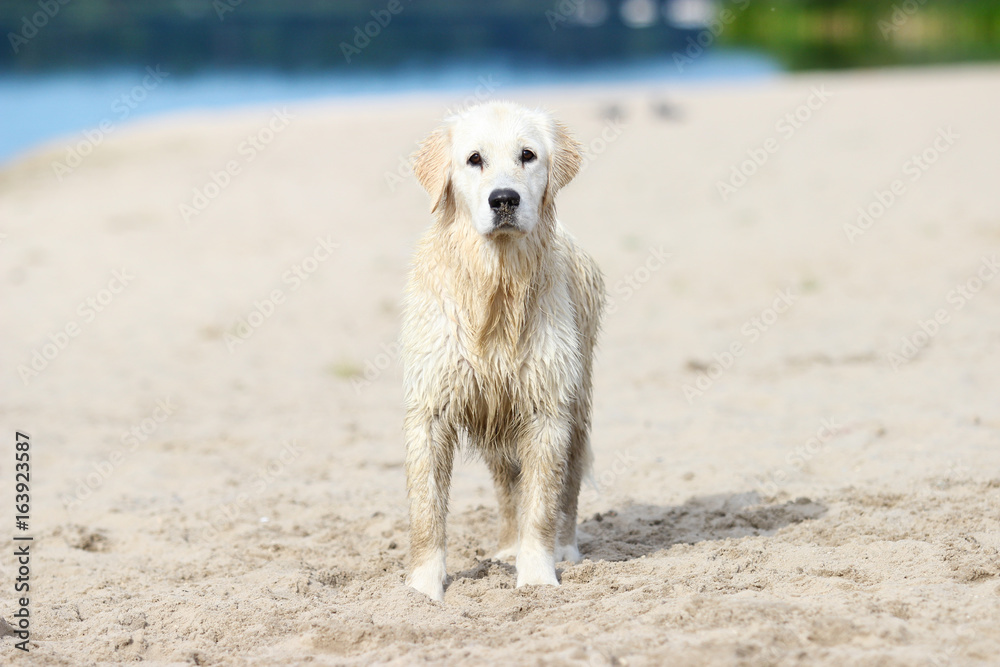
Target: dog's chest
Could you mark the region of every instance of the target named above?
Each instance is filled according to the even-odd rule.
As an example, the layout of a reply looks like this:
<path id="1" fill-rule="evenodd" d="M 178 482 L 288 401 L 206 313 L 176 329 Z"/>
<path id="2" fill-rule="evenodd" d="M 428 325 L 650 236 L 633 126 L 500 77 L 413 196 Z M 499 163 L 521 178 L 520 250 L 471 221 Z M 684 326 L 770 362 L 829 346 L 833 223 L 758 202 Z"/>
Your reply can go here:
<path id="1" fill-rule="evenodd" d="M 452 326 L 448 336 L 442 338 L 441 344 L 451 349 L 449 356 L 458 380 L 452 388 L 452 396 L 471 409 L 518 413 L 536 409 L 546 404 L 564 402 L 575 393 L 580 379 L 578 337 L 571 318 L 545 317 L 540 311 L 527 314 L 514 336 L 501 330 L 484 337 L 481 331 L 462 326 L 463 318 L 449 318 L 458 326 Z"/>

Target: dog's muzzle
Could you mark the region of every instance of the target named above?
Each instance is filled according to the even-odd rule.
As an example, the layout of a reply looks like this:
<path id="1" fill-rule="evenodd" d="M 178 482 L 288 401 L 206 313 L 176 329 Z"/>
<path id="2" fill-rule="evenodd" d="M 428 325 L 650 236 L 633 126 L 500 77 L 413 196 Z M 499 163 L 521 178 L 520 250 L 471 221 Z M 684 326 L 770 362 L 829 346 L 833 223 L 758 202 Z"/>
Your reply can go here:
<path id="1" fill-rule="evenodd" d="M 517 208 L 520 202 L 520 195 L 513 189 L 506 188 L 502 189 L 497 189 L 490 193 L 488 200 L 491 209 L 494 215 L 494 229 L 516 228 L 516 214 Z"/>

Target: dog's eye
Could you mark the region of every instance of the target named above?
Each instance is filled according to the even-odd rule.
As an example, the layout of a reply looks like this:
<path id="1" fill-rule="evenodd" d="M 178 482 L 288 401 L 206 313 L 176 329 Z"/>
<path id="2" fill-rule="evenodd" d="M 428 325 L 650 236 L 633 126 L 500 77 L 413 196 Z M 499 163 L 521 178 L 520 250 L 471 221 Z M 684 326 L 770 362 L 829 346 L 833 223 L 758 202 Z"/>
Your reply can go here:
<path id="1" fill-rule="evenodd" d="M 468 164 L 472 166 L 482 166 L 482 158 L 478 152 L 474 152 L 468 159 Z"/>
<path id="2" fill-rule="evenodd" d="M 528 149 L 524 149 L 521 155 L 521 159 L 522 163 L 527 163 L 533 161 L 536 157 L 535 153 Z"/>

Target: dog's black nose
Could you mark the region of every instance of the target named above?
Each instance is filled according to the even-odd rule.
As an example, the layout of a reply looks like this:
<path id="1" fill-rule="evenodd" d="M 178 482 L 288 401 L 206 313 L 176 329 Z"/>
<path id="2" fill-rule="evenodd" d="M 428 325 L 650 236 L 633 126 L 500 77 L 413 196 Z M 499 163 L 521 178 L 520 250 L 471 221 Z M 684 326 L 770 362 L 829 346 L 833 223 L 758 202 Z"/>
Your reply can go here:
<path id="1" fill-rule="evenodd" d="M 520 201 L 520 196 L 515 190 L 507 188 L 508 189 L 495 189 L 489 196 L 488 201 L 491 208 L 495 210 L 501 208 L 513 208 L 518 206 Z"/>

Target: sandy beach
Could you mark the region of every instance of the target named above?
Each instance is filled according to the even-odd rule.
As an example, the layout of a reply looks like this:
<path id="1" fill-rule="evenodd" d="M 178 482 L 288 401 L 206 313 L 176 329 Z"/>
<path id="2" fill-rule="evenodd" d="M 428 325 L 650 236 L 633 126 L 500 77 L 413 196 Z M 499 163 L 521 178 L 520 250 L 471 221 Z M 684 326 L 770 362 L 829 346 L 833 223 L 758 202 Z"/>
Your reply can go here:
<path id="1" fill-rule="evenodd" d="M 588 165 L 560 195 L 559 217 L 603 267 L 610 300 L 596 365 L 593 482 L 581 493 L 581 563 L 560 565 L 561 587 L 516 589 L 512 563 L 492 561 L 498 519 L 491 481 L 481 462 L 463 459 L 455 472 L 449 521 L 449 586 L 440 605 L 402 585 L 408 554 L 400 370 L 396 354 L 401 298 L 410 253 L 429 219 L 427 197 L 405 168 L 407 156 L 451 106 L 478 95 L 368 99 L 173 116 L 117 127 L 96 144 L 79 134 L 41 148 L 0 169 L 3 449 L 0 466 L 5 541 L 14 535 L 14 433 L 28 433 L 31 444 L 31 637 L 27 654 L 8 636 L 0 645 L 5 665 L 74 666 L 140 661 L 152 665 L 402 664 L 503 665 L 1000 665 L 1000 212 L 997 162 L 1000 67 L 964 67 L 791 76 L 730 86 L 521 89 L 501 80 L 492 94 L 552 109 L 588 148 Z M 14 547 L 4 546 L 0 566 L 0 616 L 16 620 Z"/>

